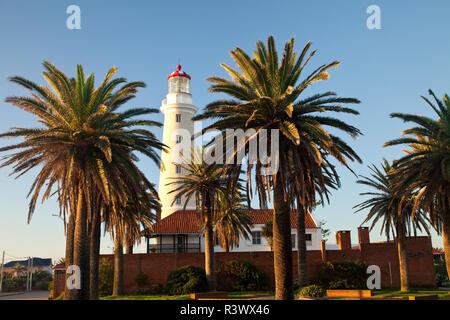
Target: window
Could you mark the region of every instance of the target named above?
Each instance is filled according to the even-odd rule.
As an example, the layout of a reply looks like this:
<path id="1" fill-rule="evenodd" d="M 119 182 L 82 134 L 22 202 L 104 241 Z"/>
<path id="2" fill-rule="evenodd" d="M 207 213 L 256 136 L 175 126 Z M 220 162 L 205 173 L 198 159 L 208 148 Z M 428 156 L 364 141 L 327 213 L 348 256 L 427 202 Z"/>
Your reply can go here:
<path id="1" fill-rule="evenodd" d="M 292 234 L 291 236 L 292 244 L 292 248 L 296 248 L 296 234 Z"/>
<path id="2" fill-rule="evenodd" d="M 259 231 L 254 231 L 256 232 L 252 232 L 252 244 L 255 245 L 260 245 L 261 243 L 261 232 Z"/>
<path id="3" fill-rule="evenodd" d="M 178 135 L 176 137 L 176 141 L 177 145 L 179 143 L 181 143 L 182 137 Z"/>
<path id="4" fill-rule="evenodd" d="M 181 204 L 181 197 L 177 197 L 176 200 L 176 204 L 179 205 Z"/>
<path id="5" fill-rule="evenodd" d="M 312 241 L 312 237 L 311 234 L 307 234 L 309 233 L 305 234 L 305 240 L 308 241 Z"/>
<path id="6" fill-rule="evenodd" d="M 179 123 L 181 122 L 181 114 L 176 114 L 176 122 Z"/>
<path id="7" fill-rule="evenodd" d="M 177 174 L 181 174 L 181 167 L 177 165 L 176 166 L 176 172 Z"/>
<path id="8" fill-rule="evenodd" d="M 217 235 L 215 238 L 215 246 L 219 246 L 219 239 Z"/>

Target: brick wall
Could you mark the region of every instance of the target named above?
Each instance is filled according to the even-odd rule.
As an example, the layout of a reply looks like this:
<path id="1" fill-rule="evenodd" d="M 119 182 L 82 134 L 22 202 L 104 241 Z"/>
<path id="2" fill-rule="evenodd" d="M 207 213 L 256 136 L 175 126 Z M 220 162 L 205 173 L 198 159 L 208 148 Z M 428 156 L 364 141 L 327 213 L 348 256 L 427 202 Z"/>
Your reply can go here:
<path id="1" fill-rule="evenodd" d="M 187 265 L 204 267 L 204 253 L 153 253 L 149 254 L 124 254 L 124 293 L 133 293 L 138 289 L 133 277 L 142 272 L 148 276 L 148 286 L 155 284 L 165 284 L 167 277 L 172 270 Z M 399 287 L 400 283 L 397 250 L 396 242 L 383 242 L 381 243 L 361 243 L 359 247 L 343 250 L 326 250 L 326 260 L 331 262 L 350 261 L 360 261 L 368 265 L 376 264 L 381 268 L 381 287 Z M 433 263 L 431 242 L 429 237 L 419 237 L 406 240 L 409 259 L 410 283 L 416 286 L 435 286 L 435 273 Z M 273 252 L 232 252 L 230 253 L 215 253 L 216 267 L 219 263 L 234 260 L 246 261 L 252 264 L 259 270 L 267 274 L 270 284 L 274 284 L 273 265 Z M 316 268 L 322 261 L 322 254 L 321 250 L 307 251 L 308 277 L 312 278 L 315 274 Z M 63 277 L 55 276 L 55 292 L 58 296 L 64 288 Z M 294 277 L 296 277 L 297 269 L 296 251 L 293 251 L 293 265 Z M 113 261 L 113 255 L 101 255 L 107 258 Z"/>

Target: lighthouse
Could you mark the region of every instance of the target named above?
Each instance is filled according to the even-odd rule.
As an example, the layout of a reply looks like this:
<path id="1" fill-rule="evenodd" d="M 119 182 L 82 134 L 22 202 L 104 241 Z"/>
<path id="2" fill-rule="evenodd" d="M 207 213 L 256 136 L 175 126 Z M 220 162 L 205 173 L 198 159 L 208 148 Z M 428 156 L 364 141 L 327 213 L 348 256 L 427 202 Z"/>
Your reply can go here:
<path id="1" fill-rule="evenodd" d="M 162 103 L 160 109 L 164 116 L 163 138 L 162 142 L 169 148 L 167 152 L 162 152 L 159 186 L 159 195 L 161 203 L 161 220 L 175 212 L 184 208 L 186 198 L 184 196 L 176 197 L 176 192 L 168 193 L 178 186 L 175 184 L 166 185 L 169 183 L 175 183 L 177 177 L 185 174 L 184 169 L 173 160 L 179 155 L 173 154 L 177 152 L 176 144 L 181 142 L 182 139 L 190 139 L 194 132 L 194 123 L 192 119 L 198 109 L 193 103 L 190 91 L 190 82 L 191 78 L 188 74 L 181 70 L 181 65 L 177 65 L 177 70 L 168 76 L 168 93 Z M 195 200 L 192 196 L 186 206 L 186 209 L 195 209 Z M 179 133 L 184 132 L 184 134 Z"/>

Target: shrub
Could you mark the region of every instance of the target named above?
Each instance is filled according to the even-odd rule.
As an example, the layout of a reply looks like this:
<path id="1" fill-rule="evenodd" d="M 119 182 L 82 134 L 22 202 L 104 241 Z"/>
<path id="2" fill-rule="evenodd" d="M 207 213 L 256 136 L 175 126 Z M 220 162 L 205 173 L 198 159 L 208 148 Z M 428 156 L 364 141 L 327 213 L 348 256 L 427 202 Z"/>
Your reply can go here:
<path id="1" fill-rule="evenodd" d="M 99 289 L 98 287 L 99 296 L 105 296 L 112 295 L 113 290 L 113 286 L 114 276 L 113 266 L 109 259 L 105 258 L 100 259 L 99 268 L 98 283 Z"/>
<path id="2" fill-rule="evenodd" d="M 197 292 L 204 292 L 208 290 L 208 285 L 206 275 L 204 269 L 199 267 L 191 266 L 185 266 L 171 272 L 168 277 L 165 290 L 168 294 L 172 295 L 176 295 L 192 293 Z"/>
<path id="3" fill-rule="evenodd" d="M 217 289 L 224 291 L 251 291 L 267 289 L 268 285 L 267 276 L 262 272 L 258 270 L 251 263 L 234 260 L 221 264 L 216 274 L 217 279 L 220 279 L 220 282 L 217 282 Z"/>
<path id="4" fill-rule="evenodd" d="M 323 263 L 318 267 L 317 274 L 313 282 L 313 283 L 321 286 L 325 288 L 330 288 L 331 286 L 336 289 L 362 289 L 366 288 L 367 266 L 360 262 L 326 262 L 328 263 Z"/>
<path id="5" fill-rule="evenodd" d="M 33 273 L 33 281 L 40 282 L 38 281 L 43 281 L 48 282 L 52 280 L 53 278 L 50 272 L 46 271 L 47 270 L 43 270 L 41 271 L 37 271 Z"/>
<path id="6" fill-rule="evenodd" d="M 135 282 L 138 286 L 140 288 L 144 287 L 147 283 L 148 279 L 147 275 L 141 272 L 142 273 L 137 274 L 134 279 Z"/>
<path id="7" fill-rule="evenodd" d="M 326 295 L 326 291 L 322 286 L 316 285 L 312 285 L 304 287 L 299 291 L 299 296 L 302 297 L 323 297 Z"/>
<path id="8" fill-rule="evenodd" d="M 49 290 L 49 288 L 50 282 L 48 282 L 42 281 L 44 282 L 40 282 L 39 285 L 40 290 L 45 291 Z"/>
<path id="9" fill-rule="evenodd" d="M 436 274 L 436 282 L 438 286 L 443 286 L 444 283 L 449 280 L 447 272 L 446 265 L 444 261 L 441 261 L 434 265 Z"/>
<path id="10" fill-rule="evenodd" d="M 54 299 L 54 290 L 53 292 L 54 284 L 54 280 L 52 280 L 52 281 L 48 283 L 48 287 L 47 289 L 49 292 L 49 297 L 50 299 Z"/>

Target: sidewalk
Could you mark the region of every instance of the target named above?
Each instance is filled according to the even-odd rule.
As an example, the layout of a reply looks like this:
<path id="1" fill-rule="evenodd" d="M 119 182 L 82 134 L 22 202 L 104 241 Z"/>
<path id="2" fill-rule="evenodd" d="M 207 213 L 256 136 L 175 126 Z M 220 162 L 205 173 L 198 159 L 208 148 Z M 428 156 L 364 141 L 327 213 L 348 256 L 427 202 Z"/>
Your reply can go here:
<path id="1" fill-rule="evenodd" d="M 0 294 L 0 300 L 48 300 L 49 295 L 49 291 L 33 291 L 29 292 L 22 292 L 6 293 Z"/>

